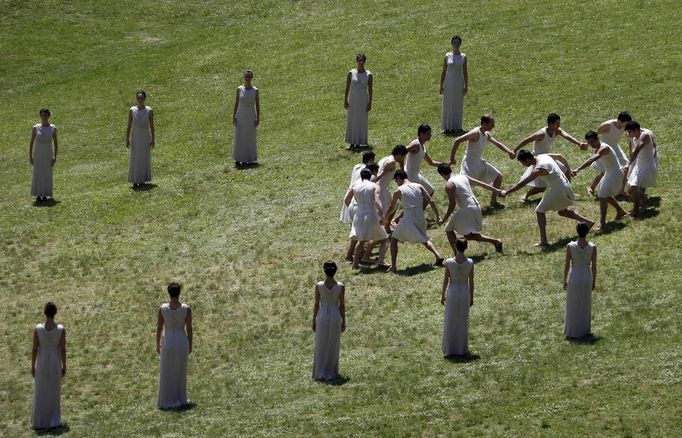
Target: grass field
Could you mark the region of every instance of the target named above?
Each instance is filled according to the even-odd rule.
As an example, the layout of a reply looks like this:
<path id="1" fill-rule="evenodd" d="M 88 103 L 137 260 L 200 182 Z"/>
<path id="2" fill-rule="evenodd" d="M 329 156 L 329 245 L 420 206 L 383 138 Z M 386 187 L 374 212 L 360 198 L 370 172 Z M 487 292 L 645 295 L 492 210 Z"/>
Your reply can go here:
<path id="1" fill-rule="evenodd" d="M 0 312 L 0 436 L 29 436 L 33 381 L 30 374 L 31 332 L 48 298 L 61 307 L 56 319 L 67 327 L 69 371 L 62 388 L 63 431 L 74 436 L 450 435 L 471 436 L 679 436 L 682 431 L 681 261 L 680 108 L 682 9 L 676 0 L 439 2 L 247 1 L 238 2 L 120 1 L 35 2 L 0 0 L 0 289 L 4 297 Z M 658 184 L 645 220 L 624 220 L 624 226 L 591 238 L 599 247 L 600 265 L 593 305 L 593 344 L 569 344 L 563 340 L 562 244 L 542 252 L 532 247 L 537 238 L 533 209 L 518 206 L 516 193 L 503 211 L 487 216 L 486 233 L 505 239 L 505 255 L 494 254 L 489 246 L 472 244 L 469 253 L 477 259 L 477 298 L 471 314 L 470 347 L 477 360 L 457 364 L 441 358 L 442 309 L 439 298 L 442 271 L 423 265 L 433 260 L 420 246 L 401 247 L 401 275 L 354 273 L 344 265 L 337 278 L 347 284 L 348 329 L 342 339 L 341 371 L 348 381 L 335 387 L 312 382 L 312 291 L 324 259 L 342 260 L 348 231 L 337 219 L 351 166 L 360 158 L 344 151 L 343 84 L 356 52 L 365 52 L 375 77 L 375 99 L 370 119 L 370 142 L 379 156 L 415 137 L 417 124 L 428 121 L 437 132 L 440 115 L 438 83 L 443 55 L 454 32 L 463 36 L 471 83 L 465 103 L 465 125 L 472 128 L 484 111 L 496 115 L 495 137 L 511 146 L 544 124 L 548 111 L 562 114 L 562 127 L 578 137 L 624 109 L 656 133 L 662 158 Z M 170 280 L 181 281 L 194 314 L 195 346 L 190 361 L 188 393 L 197 406 L 185 412 L 162 412 L 155 409 L 158 361 L 154 348 L 155 313 Z M 260 168 L 236 171 L 230 160 L 232 99 L 243 68 L 252 68 L 261 93 Z M 144 88 L 155 111 L 154 189 L 135 193 L 126 182 L 125 122 L 137 88 Z M 50 107 L 60 135 L 60 154 L 55 169 L 55 207 L 32 206 L 27 144 L 39 107 Z M 574 181 L 578 211 L 597 219 L 599 205 L 583 195 L 593 173 L 587 169 Z M 505 187 L 519 178 L 524 169 L 491 146 L 485 154 L 506 176 Z M 574 223 L 549 214 L 549 239 L 563 244 L 573 236 Z M 446 159 L 451 139 L 436 133 L 429 148 L 433 158 Z M 554 145 L 575 166 L 588 156 L 563 140 Z M 435 226 L 430 233 L 440 251 L 448 249 L 443 230 Z M 441 186 L 439 176 L 430 168 L 428 178 Z M 445 208 L 445 194 L 439 189 L 436 201 Z"/>

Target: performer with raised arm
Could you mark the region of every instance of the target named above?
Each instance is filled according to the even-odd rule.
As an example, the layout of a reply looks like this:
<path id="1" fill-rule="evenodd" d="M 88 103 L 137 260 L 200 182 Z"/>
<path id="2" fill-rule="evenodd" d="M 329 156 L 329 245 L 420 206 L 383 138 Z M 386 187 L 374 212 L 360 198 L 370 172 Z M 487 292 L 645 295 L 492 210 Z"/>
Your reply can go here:
<path id="1" fill-rule="evenodd" d="M 620 112 L 616 119 L 607 120 L 600 125 L 596 131 L 601 137 L 602 141 L 610 146 L 615 154 L 620 167 L 624 166 L 627 161 L 627 156 L 620 146 L 619 141 L 620 137 L 625 133 L 625 124 L 633 119 L 628 112 Z M 599 160 L 592 164 L 593 168 L 600 172 L 593 180 L 587 191 L 588 196 L 593 196 L 598 184 L 604 175 L 605 171 Z M 622 192 L 625 182 L 624 178 L 619 194 Z"/>
<path id="2" fill-rule="evenodd" d="M 648 187 L 656 187 L 658 168 L 658 161 L 657 146 L 654 134 L 651 130 L 642 128 L 638 122 L 631 121 L 626 124 L 625 128 L 629 141 L 630 151 L 630 155 L 629 159 L 625 165 L 624 170 L 628 177 L 627 181 L 630 186 L 629 193 L 630 197 L 633 202 L 633 209 L 630 214 L 634 217 L 638 217 L 642 206 L 646 200 L 645 192 Z"/>

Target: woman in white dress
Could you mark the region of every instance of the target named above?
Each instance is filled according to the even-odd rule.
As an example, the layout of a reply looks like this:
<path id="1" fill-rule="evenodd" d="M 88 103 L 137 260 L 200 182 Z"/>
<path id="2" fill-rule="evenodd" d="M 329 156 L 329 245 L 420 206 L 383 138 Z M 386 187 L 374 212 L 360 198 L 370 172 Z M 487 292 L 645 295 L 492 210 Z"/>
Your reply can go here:
<path id="1" fill-rule="evenodd" d="M 32 365 L 31 372 L 34 378 L 34 384 L 33 407 L 31 421 L 33 429 L 49 429 L 59 427 L 61 423 L 60 401 L 61 381 L 66 372 L 66 349 L 65 330 L 62 325 L 57 325 L 54 321 L 54 317 L 57 312 L 57 306 L 52 302 L 47 302 L 44 308 L 45 322 L 36 326 L 33 335 Z"/>
<path id="2" fill-rule="evenodd" d="M 462 40 L 460 36 L 455 36 L 451 39 L 452 51 L 445 54 L 440 82 L 440 93 L 443 97 L 442 102 L 442 109 L 441 126 L 446 134 L 458 132 L 463 130 L 463 100 L 468 91 L 468 79 L 467 58 L 465 54 L 460 51 Z"/>
<path id="3" fill-rule="evenodd" d="M 618 220 L 629 215 L 619 204 L 614 197 L 621 192 L 623 183 L 624 173 L 618 161 L 618 156 L 613 147 L 606 143 L 600 141 L 598 134 L 594 131 L 588 131 L 585 137 L 588 144 L 595 150 L 595 154 L 574 170 L 571 175 L 575 176 L 581 170 L 597 163 L 599 168 L 603 173 L 598 190 L 598 197 L 600 205 L 600 223 L 596 231 L 598 231 L 606 227 L 606 218 L 607 208 L 609 204 L 616 208 L 617 214 L 614 220 Z"/>
<path id="4" fill-rule="evenodd" d="M 624 166 L 624 170 L 628 176 L 627 182 L 630 188 L 628 193 L 633 202 L 633 209 L 630 214 L 634 217 L 638 217 L 646 199 L 645 192 L 647 188 L 656 186 L 658 169 L 658 157 L 656 140 L 653 132 L 647 129 L 642 128 L 638 122 L 631 121 L 626 124 L 625 129 L 629 141 L 631 154 L 629 159 Z"/>
<path id="5" fill-rule="evenodd" d="M 313 379 L 324 381 L 332 380 L 339 377 L 340 334 L 345 331 L 346 326 L 344 297 L 345 293 L 345 286 L 341 283 L 337 282 L 334 277 L 338 266 L 331 260 L 324 262 L 323 269 L 327 279 L 316 284 L 315 291 L 315 297 L 313 313 L 312 328 L 315 335 L 315 346 L 313 368 Z"/>
<path id="6" fill-rule="evenodd" d="M 53 196 L 53 167 L 56 161 L 58 150 L 57 129 L 54 125 L 49 123 L 50 113 L 49 109 L 44 108 L 39 111 L 41 123 L 36 124 L 32 129 L 32 133 L 29 146 L 29 161 L 32 166 L 32 178 L 31 195 L 36 197 L 36 203 L 44 201 Z"/>
<path id="7" fill-rule="evenodd" d="M 585 240 L 590 227 L 587 223 L 582 222 L 575 226 L 579 237 L 576 241 L 568 243 L 566 251 L 563 286 L 567 293 L 565 315 L 564 335 L 569 339 L 579 339 L 588 336 L 591 331 L 591 307 L 592 293 L 596 284 L 597 258 L 597 250 L 594 244 Z"/>
<path id="8" fill-rule="evenodd" d="M 153 112 L 152 108 L 145 105 L 146 97 L 146 93 L 143 89 L 136 92 L 137 105 L 130 108 L 128 116 L 128 122 L 126 136 L 126 147 L 130 150 L 129 165 L 128 182 L 132 183 L 134 187 L 138 187 L 152 180 L 151 151 L 155 144 L 155 136 Z"/>
<path id="9" fill-rule="evenodd" d="M 468 355 L 468 343 L 469 310 L 474 301 L 474 267 L 473 260 L 464 255 L 468 242 L 464 239 L 458 239 L 455 244 L 456 254 L 454 258 L 447 259 L 444 264 L 445 269 L 440 302 L 445 306 L 444 315 L 444 324 L 442 344 L 442 352 L 445 357 Z"/>
<path id="10" fill-rule="evenodd" d="M 620 137 L 625 133 L 625 124 L 633 119 L 628 112 L 624 111 L 619 113 L 616 119 L 611 119 L 604 122 L 599 126 L 596 132 L 601 136 L 603 142 L 609 145 L 613 150 L 618 162 L 621 167 L 625 165 L 627 161 L 626 155 L 619 144 Z M 592 167 L 599 172 L 590 185 L 587 190 L 588 196 L 593 196 L 601 179 L 605 176 L 603 167 L 598 160 L 592 164 Z M 625 178 L 621 185 L 621 190 L 618 194 L 622 193 L 623 187 L 625 183 Z"/>
<path id="11" fill-rule="evenodd" d="M 349 71 L 347 75 L 346 84 L 344 95 L 344 107 L 347 111 L 347 121 L 345 138 L 345 142 L 349 144 L 347 150 L 354 150 L 361 146 L 368 145 L 368 112 L 372 109 L 373 86 L 373 76 L 371 72 L 365 69 L 366 57 L 363 53 L 356 56 L 357 67 Z"/>
<path id="12" fill-rule="evenodd" d="M 192 328 L 192 315 L 191 308 L 186 304 L 179 301 L 181 286 L 177 283 L 170 283 L 167 288 L 170 298 L 169 302 L 161 305 L 158 311 L 156 339 L 156 349 L 160 356 L 160 374 L 158 390 L 158 408 L 163 409 L 173 409 L 182 408 L 188 405 L 186 386 L 187 380 L 188 357 L 192 350 L 193 333 Z"/>
<path id="13" fill-rule="evenodd" d="M 233 159 L 237 165 L 257 163 L 257 127 L 259 126 L 260 116 L 259 90 L 252 83 L 254 75 L 252 71 L 247 69 L 243 75 L 244 81 L 244 85 L 238 87 L 236 91 L 235 102 L 233 113 L 233 123 L 235 127 L 235 133 L 233 151 Z"/>

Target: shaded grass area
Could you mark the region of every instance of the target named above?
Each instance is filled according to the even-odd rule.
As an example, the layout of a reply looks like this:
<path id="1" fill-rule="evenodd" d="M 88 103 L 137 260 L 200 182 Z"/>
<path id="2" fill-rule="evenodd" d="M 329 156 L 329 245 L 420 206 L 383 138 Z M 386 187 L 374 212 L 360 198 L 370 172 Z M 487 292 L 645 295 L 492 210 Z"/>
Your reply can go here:
<path id="1" fill-rule="evenodd" d="M 32 382 L 29 371 L 31 331 L 47 298 L 56 301 L 68 335 L 69 373 L 63 385 L 62 413 L 73 436 L 155 436 L 173 431 L 179 435 L 430 434 L 526 436 L 565 435 L 674 436 L 680 429 L 680 220 L 679 99 L 681 57 L 673 42 L 679 39 L 680 9 L 674 1 L 581 2 L 569 4 L 501 1 L 488 6 L 420 1 L 413 4 L 273 1 L 268 3 L 44 2 L 39 12 L 27 2 L 0 0 L 0 150 L 4 156 L 0 166 L 0 286 L 7 298 L 0 310 L 0 359 L 8 372 L 0 373 L 0 434 L 8 436 L 29 435 Z M 578 137 L 625 108 L 656 133 L 662 155 L 660 180 L 645 220 L 629 220 L 596 237 L 601 262 L 593 306 L 593 343 L 563 342 L 562 246 L 573 234 L 572 222 L 549 215 L 550 252 L 532 248 L 536 235 L 533 207 L 518 207 L 513 196 L 507 209 L 486 216 L 485 233 L 505 239 L 504 256 L 481 244 L 471 245 L 470 255 L 477 259 L 477 294 L 471 317 L 471 351 L 476 360 L 448 361 L 439 354 L 443 312 L 438 300 L 442 270 L 430 268 L 431 256 L 419 246 L 401 246 L 401 276 L 356 274 L 344 266 L 338 276 L 347 286 L 348 329 L 342 340 L 342 385 L 319 385 L 310 380 L 312 356 L 312 289 L 324 258 L 342 259 L 348 231 L 336 221 L 350 170 L 359 157 L 343 151 L 343 79 L 357 52 L 365 52 L 375 77 L 375 100 L 370 118 L 370 142 L 380 156 L 415 136 L 418 123 L 439 124 L 438 76 L 451 34 L 463 34 L 471 81 L 465 105 L 465 125 L 475 127 L 478 115 L 490 111 L 498 118 L 494 136 L 511 146 L 543 124 L 548 111 L 561 113 L 563 127 Z M 165 297 L 163 286 L 172 279 L 182 281 L 195 318 L 195 350 L 190 360 L 189 395 L 197 406 L 185 412 L 156 411 L 157 357 L 154 350 L 155 309 Z M 157 122 L 153 190 L 134 191 L 125 183 L 127 160 L 124 143 L 126 111 L 138 87 L 146 88 Z M 264 111 L 259 137 L 260 167 L 236 170 L 230 160 L 232 98 L 242 69 L 254 69 Z M 60 155 L 55 172 L 56 204 L 45 208 L 32 207 L 26 148 L 38 107 L 49 106 L 60 132 Z M 596 219 L 599 207 L 583 194 L 593 175 L 584 171 L 574 184 L 578 211 Z M 505 174 L 505 185 L 520 178 L 522 167 L 491 147 L 485 156 Z M 452 139 L 435 134 L 429 150 L 434 159 L 447 157 Z M 560 140 L 554 147 L 577 166 L 587 155 Z M 441 228 L 428 231 L 441 252 L 449 248 Z M 429 168 L 427 178 L 440 185 L 438 174 Z M 444 208 L 445 198 L 440 190 L 436 201 Z"/>

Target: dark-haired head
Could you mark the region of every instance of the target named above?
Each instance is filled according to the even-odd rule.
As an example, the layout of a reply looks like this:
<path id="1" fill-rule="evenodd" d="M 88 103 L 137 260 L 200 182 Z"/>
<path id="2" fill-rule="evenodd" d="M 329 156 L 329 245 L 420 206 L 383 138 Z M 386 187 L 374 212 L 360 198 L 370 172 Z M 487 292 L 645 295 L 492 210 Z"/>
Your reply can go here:
<path id="1" fill-rule="evenodd" d="M 246 78 L 252 79 L 254 76 L 254 74 L 252 70 L 248 69 L 246 69 L 243 74 L 243 77 Z"/>
<path id="2" fill-rule="evenodd" d="M 57 311 L 57 307 L 56 304 L 51 301 L 50 301 L 45 304 L 44 309 L 44 315 L 50 318 L 52 318 L 56 315 Z"/>
<path id="3" fill-rule="evenodd" d="M 579 222 L 576 226 L 576 230 L 579 237 L 584 238 L 588 234 L 590 226 L 585 222 Z"/>
<path id="4" fill-rule="evenodd" d="M 323 270 L 325 274 L 329 277 L 333 277 L 336 274 L 337 270 L 337 266 L 335 262 L 331 260 L 328 260 L 324 262 L 323 266 Z"/>
<path id="5" fill-rule="evenodd" d="M 522 163 L 523 163 L 528 160 L 532 160 L 534 157 L 533 153 L 527 150 L 523 149 L 521 149 L 517 155 L 517 160 Z"/>
<path id="6" fill-rule="evenodd" d="M 585 139 L 588 140 L 597 140 L 598 142 L 599 138 L 597 132 L 590 130 L 585 135 Z"/>
<path id="7" fill-rule="evenodd" d="M 369 163 L 370 161 L 374 161 L 375 157 L 375 153 L 371 151 L 367 151 L 363 153 L 362 158 L 362 162 L 365 164 Z"/>
<path id="8" fill-rule="evenodd" d="M 42 116 L 44 115 L 51 116 L 51 113 L 49 109 L 47 108 L 41 108 L 39 111 L 39 115 Z"/>
<path id="9" fill-rule="evenodd" d="M 407 179 L 407 175 L 405 171 L 401 169 L 399 169 L 395 171 L 394 176 L 394 180 L 405 180 Z"/>
<path id="10" fill-rule="evenodd" d="M 407 153 L 407 148 L 403 145 L 397 145 L 393 147 L 392 154 L 394 157 L 398 155 L 406 156 L 408 152 Z"/>
<path id="11" fill-rule="evenodd" d="M 421 124 L 418 128 L 418 135 L 426 134 L 427 133 L 431 132 L 431 127 L 427 124 Z"/>
<path id="12" fill-rule="evenodd" d="M 167 287 L 167 289 L 168 293 L 171 298 L 178 298 L 180 294 L 182 288 L 180 284 L 175 282 L 171 282 Z"/>
<path id="13" fill-rule="evenodd" d="M 623 111 L 618 114 L 617 119 L 619 121 L 626 123 L 633 120 L 631 116 L 627 111 Z"/>
<path id="14" fill-rule="evenodd" d="M 367 58 L 365 54 L 363 53 L 361 53 L 356 56 L 356 61 L 359 63 L 366 63 Z"/>
<path id="15" fill-rule="evenodd" d="M 146 92 L 144 90 L 140 89 L 136 92 L 136 98 L 138 99 L 143 98 L 141 99 L 146 99 Z"/>
<path id="16" fill-rule="evenodd" d="M 494 120 L 494 118 L 493 116 L 489 114 L 484 114 L 486 115 L 481 116 L 481 124 L 488 124 Z"/>
<path id="17" fill-rule="evenodd" d="M 458 238 L 455 243 L 455 247 L 458 251 L 463 253 L 467 248 L 468 246 L 468 242 L 466 239 Z"/>
<path id="18" fill-rule="evenodd" d="M 462 41 L 462 38 L 458 35 L 456 35 L 451 38 L 451 44 L 454 45 L 457 43 L 461 45 Z"/>
<path id="19" fill-rule="evenodd" d="M 625 126 L 625 130 L 628 131 L 635 132 L 641 130 L 641 127 L 639 123 L 635 121 L 628 121 Z"/>
<path id="20" fill-rule="evenodd" d="M 550 125 L 560 121 L 560 117 L 558 114 L 554 113 L 550 113 L 547 118 L 547 124 Z"/>
<path id="21" fill-rule="evenodd" d="M 367 168 L 365 168 L 361 170 L 360 174 L 361 180 L 367 180 L 371 179 L 372 174 L 370 170 Z"/>
<path id="22" fill-rule="evenodd" d="M 378 172 L 379 168 L 378 164 L 374 163 L 372 163 L 366 165 L 365 169 L 369 170 L 372 175 L 376 175 Z"/>
<path id="23" fill-rule="evenodd" d="M 437 166 L 437 170 L 439 174 L 445 176 L 449 176 L 452 174 L 452 170 L 449 164 L 445 163 L 441 163 Z"/>

